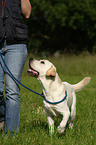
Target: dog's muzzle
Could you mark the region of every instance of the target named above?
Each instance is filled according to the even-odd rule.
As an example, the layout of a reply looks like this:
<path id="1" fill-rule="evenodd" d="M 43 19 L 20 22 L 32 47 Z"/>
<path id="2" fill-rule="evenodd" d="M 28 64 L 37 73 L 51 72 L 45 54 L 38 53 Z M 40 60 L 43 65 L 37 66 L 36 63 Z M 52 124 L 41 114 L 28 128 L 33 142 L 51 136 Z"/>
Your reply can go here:
<path id="1" fill-rule="evenodd" d="M 33 58 L 30 58 L 29 63 L 29 65 L 30 69 L 28 69 L 28 73 L 30 76 L 37 77 L 39 76 L 39 72 L 32 68 L 31 64 L 33 60 Z"/>

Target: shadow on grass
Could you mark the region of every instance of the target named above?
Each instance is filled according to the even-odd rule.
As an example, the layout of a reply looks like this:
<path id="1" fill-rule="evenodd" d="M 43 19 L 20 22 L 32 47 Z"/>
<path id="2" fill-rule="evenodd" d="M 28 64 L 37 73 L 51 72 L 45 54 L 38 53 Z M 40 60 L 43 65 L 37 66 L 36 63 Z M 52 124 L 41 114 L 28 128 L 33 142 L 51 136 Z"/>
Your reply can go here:
<path id="1" fill-rule="evenodd" d="M 34 119 L 23 126 L 22 125 L 22 129 L 20 129 L 21 134 L 22 133 L 27 132 L 27 133 L 34 132 L 34 131 L 38 133 L 37 134 L 40 132 L 44 132 L 46 135 L 51 136 L 49 132 L 49 128 L 47 122 L 43 121 L 39 118 L 39 119 L 36 120 Z M 58 122 L 56 122 L 54 129 L 54 135 L 53 133 L 52 137 L 57 136 L 58 140 L 59 138 L 63 138 L 66 134 L 66 131 L 70 130 L 69 129 L 68 123 L 64 132 L 65 133 L 58 133 L 57 130 L 57 126 Z"/>

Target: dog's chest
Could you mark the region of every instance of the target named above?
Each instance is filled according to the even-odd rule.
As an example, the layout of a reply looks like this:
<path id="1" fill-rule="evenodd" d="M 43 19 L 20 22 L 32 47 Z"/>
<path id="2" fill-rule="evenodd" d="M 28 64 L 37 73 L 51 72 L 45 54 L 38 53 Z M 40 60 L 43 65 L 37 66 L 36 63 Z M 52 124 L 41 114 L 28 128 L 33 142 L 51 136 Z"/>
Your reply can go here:
<path id="1" fill-rule="evenodd" d="M 61 117 L 62 116 L 60 112 L 58 107 L 55 106 L 57 105 L 51 105 L 47 103 L 44 101 L 44 105 L 45 111 L 46 111 L 53 116 L 57 117 Z"/>

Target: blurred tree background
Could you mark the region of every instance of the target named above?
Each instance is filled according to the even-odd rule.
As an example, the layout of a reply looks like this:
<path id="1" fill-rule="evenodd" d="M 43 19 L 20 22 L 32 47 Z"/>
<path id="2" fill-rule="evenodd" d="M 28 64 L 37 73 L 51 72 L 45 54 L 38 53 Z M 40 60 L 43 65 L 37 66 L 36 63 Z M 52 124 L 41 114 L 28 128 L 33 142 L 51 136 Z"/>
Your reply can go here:
<path id="1" fill-rule="evenodd" d="M 59 50 L 62 53 L 73 53 L 77 54 L 82 52 L 83 51 L 87 51 L 91 53 L 95 53 L 96 51 L 96 0 L 30 0 L 30 1 L 32 5 L 32 13 L 30 18 L 26 22 L 28 26 L 29 32 L 28 50 L 33 53 L 38 54 L 39 54 L 45 51 L 51 54 L 52 54 Z"/>

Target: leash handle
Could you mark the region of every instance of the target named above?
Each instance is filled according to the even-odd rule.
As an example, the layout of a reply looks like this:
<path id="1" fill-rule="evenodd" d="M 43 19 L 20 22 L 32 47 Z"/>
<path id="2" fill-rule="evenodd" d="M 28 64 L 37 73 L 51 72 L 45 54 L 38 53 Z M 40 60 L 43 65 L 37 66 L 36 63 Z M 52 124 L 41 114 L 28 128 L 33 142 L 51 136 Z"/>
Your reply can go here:
<path id="1" fill-rule="evenodd" d="M 7 66 L 4 59 L 3 58 L 1 53 L 0 51 L 0 55 L 3 62 L 6 68 L 15 81 L 22 86 L 32 92 L 36 94 L 42 96 L 40 97 L 44 97 L 43 98 L 47 103 L 52 104 L 58 104 L 62 102 L 66 99 L 67 95 L 67 91 L 65 89 L 65 94 L 64 98 L 60 101 L 56 102 L 51 102 L 46 99 L 44 95 L 41 94 L 36 92 L 24 85 L 19 81 L 16 79 Z"/>

